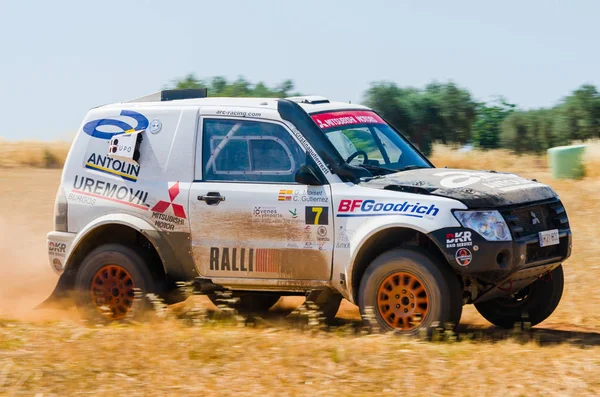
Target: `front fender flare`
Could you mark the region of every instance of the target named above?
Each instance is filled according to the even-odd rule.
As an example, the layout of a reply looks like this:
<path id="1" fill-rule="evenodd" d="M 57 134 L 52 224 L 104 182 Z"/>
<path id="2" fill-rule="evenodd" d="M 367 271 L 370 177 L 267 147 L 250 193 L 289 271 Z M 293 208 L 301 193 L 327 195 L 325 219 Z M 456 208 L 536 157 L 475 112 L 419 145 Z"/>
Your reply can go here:
<path id="1" fill-rule="evenodd" d="M 354 301 L 355 292 L 353 286 L 355 281 L 353 278 L 354 270 L 359 254 L 366 243 L 374 236 L 388 229 L 404 229 L 420 233 L 427 236 L 428 231 L 418 225 L 400 222 L 395 222 L 391 223 L 383 223 L 374 228 L 370 228 L 363 233 L 356 234 L 351 242 L 351 246 L 356 247 L 351 254 L 346 270 L 345 268 L 346 280 L 346 290 L 343 295 L 353 303 Z"/>

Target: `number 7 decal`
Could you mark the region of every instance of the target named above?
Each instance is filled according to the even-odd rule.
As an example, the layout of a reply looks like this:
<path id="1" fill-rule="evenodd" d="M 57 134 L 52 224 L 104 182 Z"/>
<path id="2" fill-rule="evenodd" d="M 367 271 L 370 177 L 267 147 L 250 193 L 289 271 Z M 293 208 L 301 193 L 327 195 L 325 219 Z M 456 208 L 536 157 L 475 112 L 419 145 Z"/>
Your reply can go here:
<path id="1" fill-rule="evenodd" d="M 319 219 L 323 210 L 323 208 L 321 207 L 313 207 L 312 210 L 312 212 L 316 214 L 315 217 L 314 224 L 317 225 L 319 224 Z"/>
<path id="2" fill-rule="evenodd" d="M 306 207 L 305 212 L 305 223 L 308 225 L 328 225 L 328 217 L 329 207 Z"/>

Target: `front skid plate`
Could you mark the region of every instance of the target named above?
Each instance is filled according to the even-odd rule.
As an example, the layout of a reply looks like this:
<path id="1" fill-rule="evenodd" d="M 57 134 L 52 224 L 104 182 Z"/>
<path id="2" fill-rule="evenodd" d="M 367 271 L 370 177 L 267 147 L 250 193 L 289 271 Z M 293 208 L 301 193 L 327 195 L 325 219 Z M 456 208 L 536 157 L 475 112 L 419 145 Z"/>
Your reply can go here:
<path id="1" fill-rule="evenodd" d="M 537 280 L 541 276 L 553 270 L 561 264 L 559 263 L 554 263 L 520 270 L 512 274 L 506 279 L 491 288 L 479 296 L 473 303 L 478 303 L 495 298 L 512 294 L 519 291 Z"/>

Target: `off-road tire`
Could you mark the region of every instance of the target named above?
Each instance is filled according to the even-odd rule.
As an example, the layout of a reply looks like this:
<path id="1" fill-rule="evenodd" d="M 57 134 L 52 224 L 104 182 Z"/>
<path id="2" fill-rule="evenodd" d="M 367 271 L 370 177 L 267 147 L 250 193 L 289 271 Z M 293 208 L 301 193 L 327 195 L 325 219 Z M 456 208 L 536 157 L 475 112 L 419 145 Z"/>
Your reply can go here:
<path id="1" fill-rule="evenodd" d="M 532 284 L 519 292 L 508 297 L 500 297 L 479 303 L 475 303 L 475 307 L 484 318 L 496 326 L 507 329 L 512 328 L 517 324 L 529 323 L 532 326 L 539 324 L 550 316 L 558 305 L 562 296 L 564 285 L 564 276 L 561 264 L 551 272 L 540 278 Z"/>
<path id="2" fill-rule="evenodd" d="M 267 312 L 280 298 L 280 296 L 276 294 L 247 292 L 233 291 L 230 296 L 237 302 L 227 305 L 241 314 L 258 314 Z M 218 294 L 212 293 L 208 295 L 209 299 L 217 306 L 224 304 L 224 299 Z"/>
<path id="3" fill-rule="evenodd" d="M 78 311 L 83 318 L 93 321 L 100 322 L 122 321 L 126 319 L 141 320 L 145 318 L 152 307 L 145 295 L 156 292 L 156 283 L 148 267 L 144 254 L 135 248 L 119 244 L 106 244 L 95 249 L 86 255 L 77 272 L 75 279 L 75 300 Z M 106 285 L 107 290 L 113 288 L 111 294 L 116 296 L 93 298 L 93 296 L 99 296 L 100 284 L 109 278 L 114 281 L 120 279 L 125 281 L 116 285 Z M 98 307 L 103 300 L 108 307 L 112 306 L 108 299 L 119 299 L 121 306 L 104 312 Z M 132 292 L 133 287 L 140 292 L 140 299 L 134 299 Z M 126 314 L 120 309 L 127 307 Z"/>
<path id="4" fill-rule="evenodd" d="M 421 333 L 424 328 L 429 336 L 434 328 L 453 326 L 457 326 L 462 310 L 462 285 L 446 263 L 440 263 L 420 247 L 410 247 L 390 250 L 380 255 L 370 264 L 362 278 L 359 289 L 359 308 L 363 317 L 370 311 L 366 308 L 371 308 L 377 323 L 382 331 L 396 331 L 404 334 L 413 335 Z M 408 327 L 401 316 L 411 316 L 411 310 L 424 309 L 426 306 L 426 311 L 419 321 L 413 321 L 414 317 L 408 320 Z M 388 286 L 399 293 L 389 297 L 384 290 Z M 389 310 L 401 312 L 396 316 L 392 317 Z M 412 298 L 411 291 L 417 296 Z M 426 293 L 421 292 L 421 285 Z M 425 298 L 427 303 L 422 303 Z M 397 325 L 392 326 L 390 322 Z M 408 311 L 405 315 L 404 310 Z"/>

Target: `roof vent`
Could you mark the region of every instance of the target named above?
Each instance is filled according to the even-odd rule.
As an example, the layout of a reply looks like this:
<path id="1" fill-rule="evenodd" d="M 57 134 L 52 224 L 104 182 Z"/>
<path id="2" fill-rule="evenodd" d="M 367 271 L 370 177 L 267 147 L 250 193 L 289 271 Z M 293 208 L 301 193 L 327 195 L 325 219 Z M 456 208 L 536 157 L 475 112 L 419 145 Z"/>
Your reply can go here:
<path id="1" fill-rule="evenodd" d="M 320 96 L 298 96 L 294 97 L 291 97 L 285 98 L 294 102 L 308 104 L 319 104 L 330 103 L 330 102 L 327 98 Z"/>
<path id="2" fill-rule="evenodd" d="M 207 97 L 207 88 L 201 88 L 199 89 L 182 89 L 164 90 L 145 96 L 128 101 L 129 102 L 160 102 L 186 99 L 203 98 Z"/>

